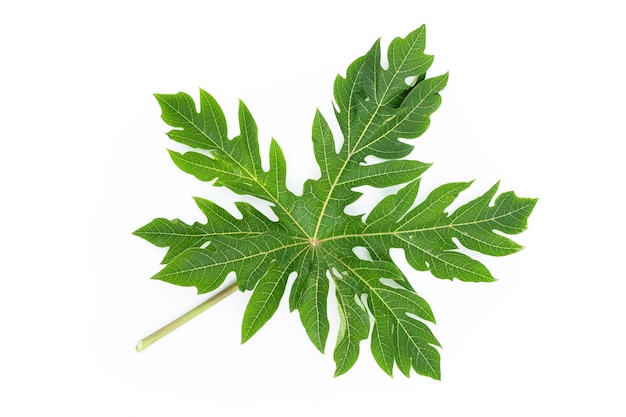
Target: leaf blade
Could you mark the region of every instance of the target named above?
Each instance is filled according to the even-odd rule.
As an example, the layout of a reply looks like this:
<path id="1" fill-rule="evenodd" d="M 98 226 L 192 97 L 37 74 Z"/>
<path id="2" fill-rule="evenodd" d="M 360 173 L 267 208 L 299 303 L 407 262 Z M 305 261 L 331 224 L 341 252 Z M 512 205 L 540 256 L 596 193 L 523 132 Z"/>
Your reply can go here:
<path id="1" fill-rule="evenodd" d="M 195 286 L 199 293 L 214 290 L 230 272 L 236 273 L 238 289 L 253 291 L 242 319 L 242 344 L 259 331 L 277 311 L 292 272 L 296 277 L 289 293 L 289 309 L 298 311 L 303 327 L 314 346 L 323 353 L 329 332 L 327 297 L 333 280 L 340 321 L 334 352 L 335 377 L 348 371 L 357 362 L 361 342 L 371 336 L 370 350 L 381 369 L 392 377 L 395 365 L 407 378 L 411 372 L 437 379 L 441 378 L 439 344 L 427 323 L 436 321 L 428 303 L 417 294 L 390 254 L 391 247 L 403 249 L 408 262 L 415 270 L 428 271 L 437 278 L 487 282 L 495 279 L 485 265 L 474 257 L 474 252 L 495 256 L 507 256 L 522 248 L 509 237 L 522 232 L 537 200 L 517 197 L 513 192 L 497 193 L 498 184 L 450 213 L 448 209 L 472 183 L 466 182 L 448 183 L 435 188 L 419 203 L 421 177 L 431 164 L 405 159 L 414 148 L 408 140 L 420 137 L 430 125 L 430 116 L 441 104 L 440 92 L 447 86 L 448 73 L 428 78 L 426 73 L 434 59 L 425 53 L 425 29 L 423 25 L 403 38 L 392 39 L 387 52 L 388 68 L 382 68 L 380 40 L 375 42 L 368 52 L 351 63 L 344 76 L 338 75 L 334 82 L 335 115 L 344 138 L 339 147 L 325 117 L 316 110 L 312 131 L 314 155 L 320 169 L 320 178 L 307 180 L 299 197 L 286 189 L 287 163 L 278 142 L 270 140 L 268 171 L 262 168 L 257 125 L 246 105 L 240 100 L 238 111 L 239 134 L 231 139 L 222 109 L 212 96 L 201 89 L 198 110 L 193 99 L 185 93 L 155 96 L 162 110 L 162 119 L 173 128 L 167 136 L 196 150 L 169 153 L 177 167 L 203 181 L 269 202 L 278 220 L 272 222 L 251 206 L 238 202 L 241 217 L 234 216 L 207 200 L 195 199 L 208 222 L 187 225 L 179 220 L 156 219 L 134 233 L 158 246 L 168 247 L 162 270 L 153 277 L 181 286 Z M 346 214 L 346 207 L 357 200 L 363 185 L 382 189 L 399 185 L 398 192 L 383 197 L 365 217 Z"/>
<path id="2" fill-rule="evenodd" d="M 242 322 L 241 339 L 242 344 L 251 338 L 274 314 L 278 308 L 287 283 L 287 275 L 283 269 L 279 268 L 276 261 L 272 261 L 267 271 L 260 279 L 252 294 L 245 310 Z"/>
<path id="3" fill-rule="evenodd" d="M 327 312 L 327 299 L 329 291 L 329 281 L 326 276 L 327 266 L 320 260 L 318 255 L 313 248 L 311 256 L 311 266 L 307 275 L 303 277 L 306 283 L 304 287 L 298 309 L 300 314 L 301 321 L 311 341 L 320 352 L 324 353 L 326 342 L 330 327 Z"/>

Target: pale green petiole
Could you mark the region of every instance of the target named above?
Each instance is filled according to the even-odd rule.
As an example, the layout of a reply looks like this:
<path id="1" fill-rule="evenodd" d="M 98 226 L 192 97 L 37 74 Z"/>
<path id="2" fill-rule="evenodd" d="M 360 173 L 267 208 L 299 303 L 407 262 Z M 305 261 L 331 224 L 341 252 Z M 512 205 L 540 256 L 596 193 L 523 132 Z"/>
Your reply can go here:
<path id="1" fill-rule="evenodd" d="M 136 351 L 140 352 L 192 319 L 216 304 L 239 289 L 236 282 L 235 282 L 204 302 L 153 333 L 138 342 L 136 346 Z"/>

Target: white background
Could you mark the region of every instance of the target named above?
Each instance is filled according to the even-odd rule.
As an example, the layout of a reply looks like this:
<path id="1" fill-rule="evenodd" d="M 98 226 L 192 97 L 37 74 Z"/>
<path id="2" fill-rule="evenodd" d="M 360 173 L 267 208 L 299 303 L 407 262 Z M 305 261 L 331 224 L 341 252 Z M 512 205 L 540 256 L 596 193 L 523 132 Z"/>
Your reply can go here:
<path id="1" fill-rule="evenodd" d="M 36 1 L 4 2 L 0 9 L 0 188 L 1 192 L 0 349 L 0 415 L 129 416 L 230 415 L 253 411 L 265 415 L 333 415 L 340 412 L 440 416 L 625 415 L 624 268 L 623 140 L 626 97 L 623 14 L 616 1 L 433 2 L 336 0 L 308 2 L 243 1 L 107 2 Z M 320 355 L 308 340 L 297 316 L 283 303 L 274 318 L 249 342 L 240 346 L 240 321 L 249 294 L 238 293 L 140 354 L 133 351 L 136 341 L 203 300 L 194 290 L 147 279 L 158 270 L 163 251 L 130 234 L 155 217 L 203 220 L 190 197 L 225 198 L 229 196 L 180 172 L 167 157 L 169 142 L 153 93 L 197 92 L 200 86 L 215 95 L 232 123 L 236 118 L 237 99 L 244 99 L 258 122 L 263 150 L 275 136 L 288 156 L 289 184 L 296 191 L 306 177 L 316 176 L 309 131 L 316 106 L 330 118 L 333 78 L 381 36 L 384 43 L 427 24 L 427 52 L 436 55 L 432 75 L 450 71 L 450 80 L 428 132 L 416 142 L 415 158 L 436 164 L 425 174 L 425 188 L 447 181 L 477 179 L 470 193 L 480 193 L 500 178 L 502 191 L 514 189 L 519 196 L 540 197 L 526 232 L 515 239 L 527 247 L 512 257 L 484 260 L 500 281 L 488 285 L 445 282 L 409 270 L 414 287 L 431 303 L 439 322 L 433 330 L 442 343 L 442 382 L 418 376 L 390 378 L 377 368 L 364 341 L 360 359 L 350 373 L 335 379 L 332 357 L 337 321 L 334 315 L 326 355 Z"/>

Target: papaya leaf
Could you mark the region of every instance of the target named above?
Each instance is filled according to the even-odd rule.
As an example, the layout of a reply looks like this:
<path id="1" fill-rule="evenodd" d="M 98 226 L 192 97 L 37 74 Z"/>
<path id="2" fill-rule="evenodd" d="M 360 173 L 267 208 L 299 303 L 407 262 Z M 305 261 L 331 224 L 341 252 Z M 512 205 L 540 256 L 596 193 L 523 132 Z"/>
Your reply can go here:
<path id="1" fill-rule="evenodd" d="M 409 280 L 390 257 L 390 248 L 403 248 L 408 263 L 417 271 L 430 271 L 436 278 L 487 283 L 495 279 L 485 265 L 471 256 L 472 251 L 492 256 L 506 256 L 522 248 L 509 237 L 523 232 L 537 199 L 519 198 L 512 192 L 498 193 L 498 183 L 482 195 L 450 212 L 446 211 L 471 182 L 446 183 L 427 193 L 420 192 L 420 180 L 431 164 L 406 158 L 414 147 L 406 140 L 420 137 L 429 126 L 431 115 L 439 106 L 448 75 L 426 76 L 434 58 L 424 53 L 426 29 L 422 26 L 403 38 L 394 39 L 387 50 L 388 68 L 381 67 L 381 46 L 378 40 L 365 55 L 356 59 L 334 83 L 335 117 L 343 136 L 341 149 L 336 152 L 336 139 L 326 119 L 318 110 L 314 116 L 312 132 L 314 154 L 322 176 L 305 181 L 301 197 L 286 188 L 287 163 L 278 143 L 272 140 L 269 150 L 269 170 L 262 167 L 256 124 L 247 106 L 240 101 L 238 117 L 240 135 L 230 138 L 223 110 L 211 95 L 201 89 L 198 112 L 194 100 L 185 93 L 156 95 L 165 122 L 173 128 L 167 136 L 191 148 L 185 153 L 170 151 L 171 158 L 182 171 L 242 195 L 253 196 L 268 202 L 278 220 L 272 221 L 249 203 L 236 203 L 241 216 L 234 216 L 213 202 L 196 197 L 197 204 L 208 220 L 204 223 L 186 224 L 179 220 L 156 219 L 133 233 L 160 247 L 167 247 L 163 269 L 153 277 L 176 285 L 196 287 L 200 294 L 219 289 L 228 274 L 235 272 L 237 289 L 252 292 L 243 316 L 242 343 L 258 332 L 277 310 L 286 291 L 289 295 L 289 309 L 298 311 L 306 333 L 316 348 L 324 353 L 329 332 L 327 301 L 332 288 L 337 300 L 339 327 L 334 349 L 335 375 L 344 374 L 357 362 L 362 341 L 370 337 L 372 354 L 383 371 L 392 376 L 395 367 L 407 377 L 413 372 L 440 380 L 440 346 L 431 329 L 436 320 L 428 303 L 416 293 Z M 366 216 L 348 215 L 345 208 L 360 197 L 355 187 L 366 185 L 379 188 L 396 186 L 397 192 L 384 196 Z M 369 251 L 369 260 L 356 255 L 357 246 Z M 288 280 L 293 274 L 292 286 L 287 292 Z M 376 163 L 366 162 L 366 157 L 375 157 Z"/>

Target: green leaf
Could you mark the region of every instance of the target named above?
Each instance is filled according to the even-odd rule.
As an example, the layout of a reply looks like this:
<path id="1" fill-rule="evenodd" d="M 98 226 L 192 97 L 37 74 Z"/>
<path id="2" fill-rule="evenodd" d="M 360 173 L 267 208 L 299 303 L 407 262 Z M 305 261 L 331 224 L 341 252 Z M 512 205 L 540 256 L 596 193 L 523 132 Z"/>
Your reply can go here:
<path id="1" fill-rule="evenodd" d="M 297 304 L 299 310 L 301 321 L 310 339 L 318 350 L 323 353 L 329 331 L 329 323 L 327 315 L 327 301 L 329 290 L 329 281 L 326 276 L 329 267 L 319 258 L 317 251 L 313 250 L 309 250 L 309 254 L 305 260 L 309 265 L 306 271 L 301 270 L 297 278 L 298 284 L 293 287 L 298 289 Z"/>
<path id="2" fill-rule="evenodd" d="M 338 376 L 348 371 L 354 364 L 358 358 L 360 350 L 360 342 L 368 337 L 370 326 L 370 321 L 368 313 L 365 306 L 360 297 L 361 293 L 361 287 L 354 277 L 350 276 L 341 276 L 336 270 L 332 270 L 336 287 L 336 293 L 340 324 L 337 341 L 334 353 L 334 358 L 336 365 L 335 376 Z"/>
<path id="3" fill-rule="evenodd" d="M 256 333 L 273 315 L 276 311 L 279 305 L 287 283 L 287 275 L 285 275 L 285 269 L 274 259 L 267 268 L 269 268 L 259 281 L 250 299 L 244 314 L 242 325 L 242 344 Z"/>
<path id="4" fill-rule="evenodd" d="M 401 272 L 393 263 L 381 261 L 367 261 L 351 258 L 343 258 L 328 254 L 333 260 L 337 288 L 343 288 L 343 282 L 348 279 L 348 288 L 352 288 L 343 301 L 342 305 L 344 309 L 353 302 L 352 309 L 358 311 L 362 295 L 367 295 L 368 307 L 374 318 L 374 327 L 372 339 L 372 351 L 376 360 L 384 371 L 391 374 L 394 361 L 406 376 L 412 366 L 418 373 L 438 379 L 440 378 L 438 354 L 434 346 L 439 346 L 439 343 L 423 320 L 434 321 L 434 315 L 425 300 L 418 296 L 410 286 Z M 342 355 L 337 362 L 337 373 L 342 373 L 345 367 Z M 392 286 L 390 282 L 397 285 Z"/>
<path id="5" fill-rule="evenodd" d="M 170 247 L 162 262 L 167 263 L 185 250 L 194 247 L 200 247 L 211 242 L 212 238 L 220 236 L 243 237 L 260 234 L 271 230 L 276 227 L 272 222 L 250 205 L 242 202 L 235 203 L 243 217 L 239 219 L 233 216 L 228 212 L 211 201 L 200 198 L 195 198 L 196 203 L 207 218 L 206 224 L 196 222 L 192 225 L 188 225 L 178 219 L 170 220 L 159 218 L 155 219 L 150 223 L 134 232 L 134 234 L 145 239 L 159 247 Z"/>
<path id="6" fill-rule="evenodd" d="M 173 259 L 157 274 L 152 278 L 183 286 L 196 286 L 200 294 L 216 289 L 230 272 L 236 272 L 240 289 L 252 289 L 273 262 L 298 256 L 300 251 L 306 248 L 306 244 L 299 240 L 295 240 L 284 234 L 273 232 L 268 232 L 263 234 L 240 238 L 226 236 L 216 237 L 208 248 L 189 248 Z"/>
<path id="7" fill-rule="evenodd" d="M 239 135 L 230 138 L 224 112 L 213 97 L 201 89 L 198 110 L 193 99 L 185 93 L 156 95 L 165 122 L 173 128 L 168 134 L 171 139 L 192 148 L 182 152 L 169 151 L 173 162 L 183 171 L 203 181 L 267 201 L 279 220 L 273 222 L 248 203 L 236 204 L 241 216 L 234 216 L 207 199 L 195 199 L 208 221 L 187 225 L 180 220 L 156 219 L 134 233 L 158 246 L 169 248 L 162 262 L 166 265 L 153 278 L 183 286 L 195 286 L 200 294 L 218 289 L 233 271 L 240 291 L 251 291 L 242 324 L 242 343 L 250 339 L 277 312 L 292 275 L 293 279 L 289 294 L 289 310 L 297 310 L 306 334 L 317 349 L 324 353 L 329 332 L 328 297 L 333 287 L 338 311 L 339 327 L 333 354 L 336 377 L 346 372 L 356 363 L 363 341 L 371 336 L 370 347 L 374 358 L 384 372 L 392 376 L 395 367 L 407 377 L 413 372 L 436 379 L 441 379 L 439 344 L 431 329 L 436 320 L 428 303 L 412 288 L 411 277 L 400 270 L 389 253 L 392 248 L 402 249 L 410 266 L 419 271 L 429 271 L 437 278 L 479 282 L 495 280 L 486 266 L 473 255 L 509 256 L 522 248 L 509 237 L 524 231 L 537 199 L 519 198 L 512 192 L 498 193 L 498 183 L 473 200 L 458 205 L 461 192 L 472 186 L 470 182 L 446 183 L 428 192 L 420 191 L 420 180 L 431 164 L 406 158 L 413 149 L 410 140 L 420 137 L 430 125 L 430 116 L 441 104 L 440 92 L 446 87 L 448 75 L 427 75 L 434 58 L 425 53 L 425 27 L 420 27 L 405 37 L 392 40 L 387 51 L 388 68 L 381 66 L 382 48 L 378 40 L 366 54 L 356 59 L 334 82 L 335 118 L 343 137 L 339 151 L 329 123 L 319 110 L 315 112 L 312 130 L 313 149 L 321 174 L 319 178 L 306 180 L 301 197 L 286 189 L 287 162 L 278 143 L 272 139 L 268 151 L 269 169 L 262 168 L 257 126 L 248 108 L 240 101 L 238 113 Z M 366 216 L 346 214 L 346 207 L 358 199 L 362 185 L 379 188 L 397 187 L 394 194 L 387 193 Z M 451 204 L 460 207 L 450 212 Z"/>
<path id="8" fill-rule="evenodd" d="M 417 270 L 430 270 L 435 277 L 450 279 L 457 278 L 464 281 L 493 281 L 494 279 L 488 269 L 478 261 L 465 254 L 458 251 L 461 247 L 454 241 L 455 237 L 463 247 L 492 256 L 505 256 L 520 250 L 521 246 L 499 233 L 516 234 L 526 229 L 527 219 L 536 203 L 535 199 L 518 198 L 510 192 L 499 195 L 493 206 L 490 204 L 498 188 L 497 184 L 481 196 L 467 203 L 448 215 L 445 210 L 470 183 L 452 183 L 441 186 L 430 193 L 426 199 L 414 208 L 405 213 L 405 209 L 414 202 L 418 186 L 417 180 L 396 194 L 386 197 L 374 208 L 360 236 L 375 251 L 384 251 L 387 247 L 404 248 L 408 262 Z"/>

